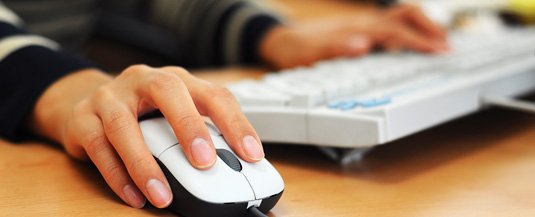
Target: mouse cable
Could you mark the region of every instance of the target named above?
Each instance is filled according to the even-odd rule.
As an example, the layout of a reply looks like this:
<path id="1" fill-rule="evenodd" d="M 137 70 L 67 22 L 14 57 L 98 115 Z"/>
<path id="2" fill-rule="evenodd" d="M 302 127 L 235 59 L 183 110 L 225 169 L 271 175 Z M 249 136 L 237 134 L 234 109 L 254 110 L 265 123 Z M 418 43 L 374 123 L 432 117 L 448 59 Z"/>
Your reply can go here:
<path id="1" fill-rule="evenodd" d="M 252 206 L 247 210 L 249 210 L 249 214 L 250 212 L 253 216 L 258 217 L 267 217 L 267 215 L 266 215 L 259 210 L 258 207 Z"/>

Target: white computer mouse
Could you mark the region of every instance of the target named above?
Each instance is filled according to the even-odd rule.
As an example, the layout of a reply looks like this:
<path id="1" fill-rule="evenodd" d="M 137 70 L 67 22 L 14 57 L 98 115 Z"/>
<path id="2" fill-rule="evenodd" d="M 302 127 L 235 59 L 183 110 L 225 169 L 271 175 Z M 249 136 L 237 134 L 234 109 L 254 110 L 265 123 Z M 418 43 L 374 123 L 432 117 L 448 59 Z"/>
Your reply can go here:
<path id="1" fill-rule="evenodd" d="M 206 123 L 217 152 L 218 158 L 214 166 L 206 170 L 199 170 L 191 166 L 184 153 L 171 127 L 165 118 L 154 118 L 147 120 L 141 121 L 140 126 L 146 143 L 152 154 L 156 159 L 165 175 L 171 187 L 174 199 L 169 208 L 182 215 L 188 217 L 223 216 L 227 217 L 236 216 L 247 216 L 249 207 L 256 207 L 261 211 L 265 213 L 272 209 L 282 195 L 284 188 L 284 183 L 281 176 L 271 164 L 265 159 L 255 163 L 249 163 L 242 160 L 232 151 L 217 128 L 210 123 Z"/>

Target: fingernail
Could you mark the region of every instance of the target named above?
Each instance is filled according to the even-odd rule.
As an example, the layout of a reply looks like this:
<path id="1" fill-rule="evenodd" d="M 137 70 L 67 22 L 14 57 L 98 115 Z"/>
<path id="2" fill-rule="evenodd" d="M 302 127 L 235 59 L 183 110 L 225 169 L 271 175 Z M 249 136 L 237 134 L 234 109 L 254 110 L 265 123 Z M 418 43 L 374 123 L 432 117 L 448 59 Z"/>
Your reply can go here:
<path id="1" fill-rule="evenodd" d="M 369 45 L 369 41 L 365 38 L 363 37 L 353 37 L 348 40 L 348 47 L 352 50 L 360 50 L 367 49 Z"/>
<path id="2" fill-rule="evenodd" d="M 168 206 L 171 202 L 172 198 L 171 190 L 160 181 L 156 179 L 150 179 L 147 183 L 146 185 L 147 191 L 149 195 L 154 206 L 161 208 Z"/>
<path id="3" fill-rule="evenodd" d="M 441 41 L 437 41 L 433 43 L 433 48 L 434 46 L 435 51 L 443 53 L 447 53 L 450 49 L 450 48 L 447 42 Z"/>
<path id="4" fill-rule="evenodd" d="M 264 158 L 264 154 L 263 150 L 261 146 L 254 137 L 253 137 L 249 135 L 243 138 L 243 142 L 242 146 L 246 155 L 251 159 L 257 161 L 258 161 Z"/>
<path id="5" fill-rule="evenodd" d="M 192 156 L 197 168 L 205 168 L 209 167 L 214 164 L 215 160 L 216 160 L 214 151 L 212 148 L 205 139 L 201 138 L 195 138 L 192 143 L 191 146 L 191 150 Z"/>
<path id="6" fill-rule="evenodd" d="M 145 203 L 146 203 L 146 199 L 139 190 L 133 187 L 131 186 L 133 185 L 127 185 L 122 188 L 124 196 L 125 194 L 126 201 L 129 205 L 135 208 L 140 208 L 144 207 Z"/>

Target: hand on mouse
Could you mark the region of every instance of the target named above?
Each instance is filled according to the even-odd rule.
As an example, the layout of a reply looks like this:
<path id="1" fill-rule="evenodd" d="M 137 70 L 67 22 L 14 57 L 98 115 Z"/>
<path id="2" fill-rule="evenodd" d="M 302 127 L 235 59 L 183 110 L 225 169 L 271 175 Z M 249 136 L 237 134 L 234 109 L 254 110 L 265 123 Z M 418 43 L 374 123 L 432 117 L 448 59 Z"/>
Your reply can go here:
<path id="1" fill-rule="evenodd" d="M 259 55 L 266 62 L 277 68 L 287 68 L 302 65 L 309 65 L 319 60 L 343 56 L 350 57 L 365 55 L 374 47 L 382 47 L 388 50 L 398 50 L 406 48 L 423 52 L 444 52 L 448 50 L 445 31 L 428 19 L 418 7 L 409 5 L 399 5 L 394 7 L 365 13 L 325 18 L 321 18 L 316 20 L 276 27 L 269 31 L 260 44 Z"/>
<path id="2" fill-rule="evenodd" d="M 233 150 L 245 161 L 254 162 L 261 160 L 264 154 L 260 141 L 255 131 L 240 110 L 238 103 L 228 90 L 192 76 L 184 69 L 177 67 L 152 68 L 144 65 L 136 65 L 128 68 L 115 78 L 93 69 L 79 71 L 60 79 L 46 90 L 37 102 L 31 120 L 33 130 L 42 135 L 63 144 L 68 154 L 75 158 L 85 160 L 89 159 L 95 164 L 107 183 L 120 198 L 133 207 L 143 207 L 147 198 L 154 206 L 162 208 L 170 204 L 172 197 L 168 184 L 161 170 L 145 144 L 137 120 L 138 116 L 159 108 L 170 123 L 187 157 L 193 166 L 199 169 L 209 168 L 215 163 L 216 153 L 202 115 L 210 117 L 220 130 Z"/>

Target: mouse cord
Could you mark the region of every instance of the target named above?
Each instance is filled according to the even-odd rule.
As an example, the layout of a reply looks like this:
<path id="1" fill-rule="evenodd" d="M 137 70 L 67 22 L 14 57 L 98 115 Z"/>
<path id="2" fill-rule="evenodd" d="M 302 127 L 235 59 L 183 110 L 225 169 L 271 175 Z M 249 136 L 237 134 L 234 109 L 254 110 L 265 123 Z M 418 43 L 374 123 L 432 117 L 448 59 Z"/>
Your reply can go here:
<path id="1" fill-rule="evenodd" d="M 267 217 L 267 215 L 266 215 L 259 210 L 258 207 L 252 206 L 247 210 L 249 210 L 249 214 L 250 212 L 253 216 L 258 217 Z"/>

